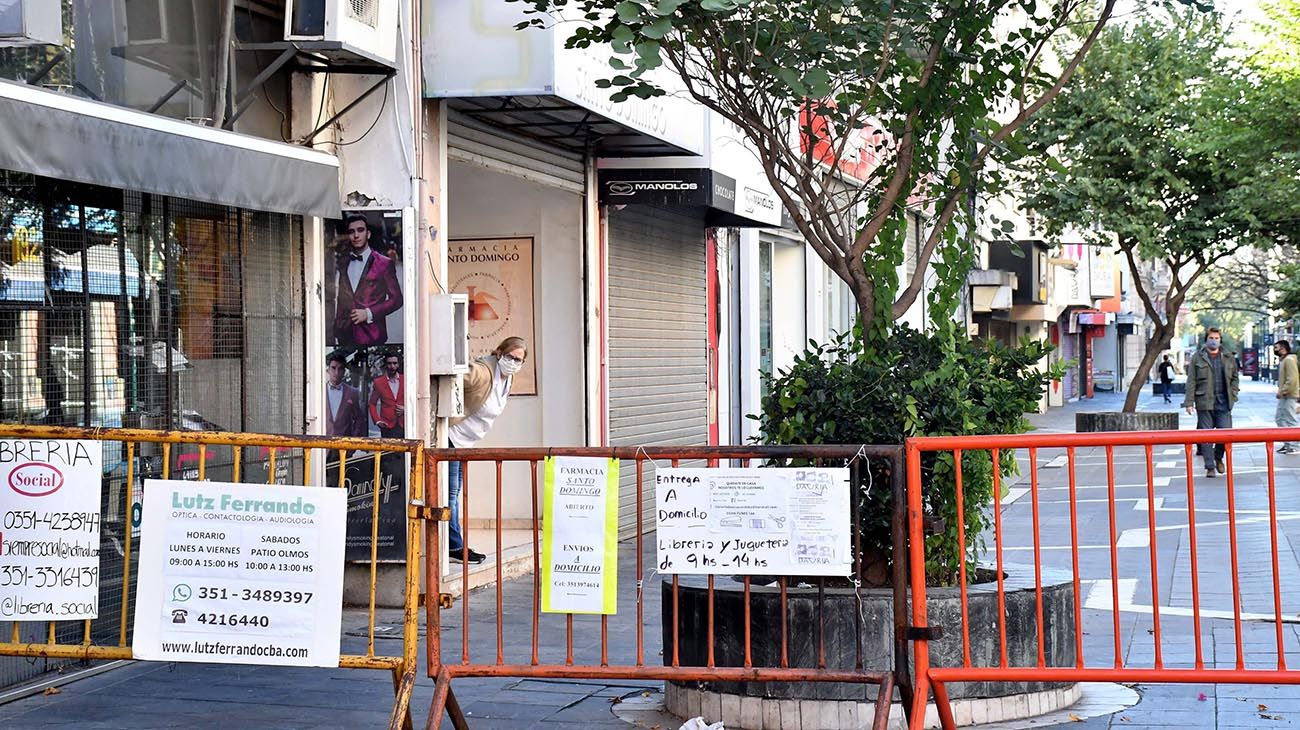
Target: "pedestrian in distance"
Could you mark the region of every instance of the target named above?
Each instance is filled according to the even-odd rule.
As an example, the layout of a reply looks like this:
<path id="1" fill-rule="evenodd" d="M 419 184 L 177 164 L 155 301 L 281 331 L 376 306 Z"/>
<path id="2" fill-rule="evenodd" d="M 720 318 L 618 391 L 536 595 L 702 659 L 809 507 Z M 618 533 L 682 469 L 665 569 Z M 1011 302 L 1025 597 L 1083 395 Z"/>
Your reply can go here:
<path id="1" fill-rule="evenodd" d="M 1172 362 L 1169 355 L 1164 355 L 1163 360 L 1159 366 L 1159 377 L 1162 387 L 1163 398 L 1165 403 L 1171 403 L 1170 395 L 1173 378 L 1172 376 L 1176 369 Z"/>
<path id="2" fill-rule="evenodd" d="M 449 432 L 450 446 L 460 449 L 472 448 L 486 435 L 496 420 L 504 411 L 515 374 L 519 372 L 527 358 L 527 344 L 521 337 L 506 337 L 491 354 L 474 361 L 464 379 L 464 396 L 466 416 L 453 420 Z M 451 518 L 449 525 L 449 556 L 451 560 L 481 563 L 486 557 L 466 545 L 460 519 L 460 498 L 464 483 L 462 461 L 452 460 L 448 469 Z"/>
<path id="3" fill-rule="evenodd" d="M 1232 429 L 1232 409 L 1238 399 L 1239 389 L 1239 372 L 1234 355 L 1222 351 L 1222 334 L 1219 328 L 1210 328 L 1207 332 L 1206 343 L 1192 358 L 1188 366 L 1185 397 L 1183 404 L 1188 414 L 1197 413 L 1197 429 Z M 1213 444 L 1206 443 L 1199 445 L 1206 469 L 1206 477 L 1213 478 L 1227 470 L 1224 461 L 1225 447 L 1223 443 Z"/>
<path id="4" fill-rule="evenodd" d="M 1279 358 L 1279 371 L 1277 397 L 1278 401 L 1275 418 L 1276 426 L 1283 428 L 1294 428 L 1298 426 L 1297 413 L 1300 409 L 1300 365 L 1297 361 L 1297 355 L 1292 351 L 1290 341 L 1280 340 L 1274 344 L 1274 354 Z M 1294 440 L 1283 443 L 1276 451 L 1281 454 L 1300 454 L 1300 443 Z"/>

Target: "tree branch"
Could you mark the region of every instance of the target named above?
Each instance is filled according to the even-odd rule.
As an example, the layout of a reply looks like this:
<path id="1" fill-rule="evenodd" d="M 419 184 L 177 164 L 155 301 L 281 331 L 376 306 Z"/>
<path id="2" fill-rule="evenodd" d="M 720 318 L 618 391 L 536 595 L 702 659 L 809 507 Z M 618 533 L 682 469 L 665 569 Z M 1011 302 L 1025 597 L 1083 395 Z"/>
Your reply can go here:
<path id="1" fill-rule="evenodd" d="M 1102 11 L 1088 36 L 1067 65 L 1055 84 L 1028 107 L 1022 109 L 1018 115 L 994 134 L 989 142 L 978 152 L 967 171 L 967 175 L 974 175 L 981 167 L 994 146 L 1004 141 L 1029 119 L 1035 113 L 1052 101 L 1070 80 L 1089 51 L 1096 42 L 1113 12 L 1116 0 L 1106 0 Z M 899 294 L 891 308 L 898 318 L 909 309 L 923 288 L 925 271 L 940 239 L 932 234 L 918 259 L 917 267 L 907 285 Z M 962 197 L 965 185 L 964 180 L 952 189 L 945 205 L 945 211 Z M 947 214 L 946 221 L 951 219 L 954 211 Z M 946 220 L 941 213 L 940 220 Z"/>
<path id="2" fill-rule="evenodd" d="M 1143 281 L 1141 272 L 1131 244 L 1127 245 L 1121 240 L 1120 247 L 1126 257 L 1132 275 L 1133 285 L 1139 296 L 1149 317 L 1160 325 L 1167 324 L 1160 319 L 1160 313 L 1152 301 Z"/>

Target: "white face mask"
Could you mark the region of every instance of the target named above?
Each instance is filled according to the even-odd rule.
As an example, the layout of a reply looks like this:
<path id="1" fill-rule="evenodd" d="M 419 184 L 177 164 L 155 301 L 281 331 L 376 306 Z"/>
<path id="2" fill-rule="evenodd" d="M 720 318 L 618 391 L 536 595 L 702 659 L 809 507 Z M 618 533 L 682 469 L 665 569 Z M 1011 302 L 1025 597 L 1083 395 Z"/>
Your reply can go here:
<path id="1" fill-rule="evenodd" d="M 508 376 L 514 375 L 520 371 L 523 365 L 522 361 L 513 360 L 508 358 L 501 357 L 498 362 L 501 372 Z"/>

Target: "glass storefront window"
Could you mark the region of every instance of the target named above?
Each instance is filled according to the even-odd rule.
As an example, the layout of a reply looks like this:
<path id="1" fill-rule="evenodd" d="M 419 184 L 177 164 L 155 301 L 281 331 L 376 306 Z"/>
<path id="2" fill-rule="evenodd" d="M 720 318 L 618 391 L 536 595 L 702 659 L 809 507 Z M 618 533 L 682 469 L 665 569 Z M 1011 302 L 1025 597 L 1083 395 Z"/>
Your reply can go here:
<path id="1" fill-rule="evenodd" d="M 73 184 L 0 170 L 0 422 L 74 426 L 302 433 L 305 425 L 304 313 L 301 219 Z M 131 527 L 132 506 L 126 503 L 127 452 L 119 443 L 105 442 L 101 570 L 103 631 L 117 631 L 114 580 L 121 580 L 123 536 Z M 199 456 L 196 447 L 173 447 L 168 466 L 158 445 L 141 444 L 133 453 L 136 495 L 145 480 L 168 473 L 195 479 Z M 232 480 L 233 451 L 212 449 L 206 453 L 207 479 Z M 267 454 L 246 451 L 241 478 L 265 480 Z M 278 467 L 302 469 L 284 459 Z"/>

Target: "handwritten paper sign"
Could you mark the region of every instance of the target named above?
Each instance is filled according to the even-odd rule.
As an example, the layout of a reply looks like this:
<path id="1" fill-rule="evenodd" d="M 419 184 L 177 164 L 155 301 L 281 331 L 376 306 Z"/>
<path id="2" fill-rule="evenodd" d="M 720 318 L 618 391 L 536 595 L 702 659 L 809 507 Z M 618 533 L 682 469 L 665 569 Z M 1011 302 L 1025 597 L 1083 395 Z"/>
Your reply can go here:
<path id="1" fill-rule="evenodd" d="M 339 663 L 346 492 L 340 489 L 153 480 L 147 480 L 135 618 L 134 657 L 149 660 L 336 667 Z"/>
<path id="2" fill-rule="evenodd" d="M 696 574 L 847 576 L 851 573 L 849 475 L 847 468 L 758 468 L 754 469 L 666 468 L 656 470 L 658 570 L 663 573 Z"/>
<path id="3" fill-rule="evenodd" d="M 549 457 L 545 463 L 542 563 L 542 611 L 558 613 L 616 614 L 618 486 L 618 460 L 586 457 Z"/>
<path id="4" fill-rule="evenodd" d="M 88 440 L 0 439 L 0 620 L 49 621 L 97 618 L 99 597 L 100 501 L 102 470 L 102 442 Z"/>

